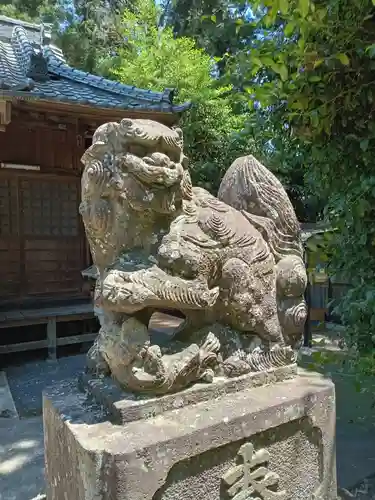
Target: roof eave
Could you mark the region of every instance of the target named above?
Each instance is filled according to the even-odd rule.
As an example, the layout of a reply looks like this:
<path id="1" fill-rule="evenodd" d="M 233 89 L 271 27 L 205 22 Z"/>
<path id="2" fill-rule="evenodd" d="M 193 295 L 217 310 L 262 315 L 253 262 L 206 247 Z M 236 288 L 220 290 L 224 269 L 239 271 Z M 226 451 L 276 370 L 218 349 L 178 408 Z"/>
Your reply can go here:
<path id="1" fill-rule="evenodd" d="M 21 20 L 12 18 L 9 17 L 4 15 L 0 15 L 0 22 L 3 22 L 8 23 L 15 26 L 20 26 L 25 27 L 29 29 L 35 30 L 37 32 L 41 31 L 40 30 L 40 24 L 31 23 L 26 21 Z"/>
<path id="2" fill-rule="evenodd" d="M 168 114 L 179 114 L 189 107 L 189 102 L 178 106 L 170 106 L 168 110 L 165 106 L 165 103 L 154 103 L 154 105 L 150 105 L 151 103 L 145 101 L 144 105 L 136 106 L 132 107 L 125 104 L 123 106 L 119 105 L 112 105 L 109 103 L 105 106 L 96 104 L 85 99 L 79 100 L 75 100 L 58 96 L 51 96 L 41 93 L 23 91 L 1 90 L 1 97 L 4 99 L 26 101 L 42 101 L 55 102 L 63 104 L 67 104 L 85 106 L 95 109 L 103 109 L 123 111 L 159 113 Z"/>
<path id="3" fill-rule="evenodd" d="M 180 114 L 188 110 L 192 107 L 192 102 L 190 101 L 177 105 L 173 105 L 172 108 L 172 112 L 175 114 Z"/>

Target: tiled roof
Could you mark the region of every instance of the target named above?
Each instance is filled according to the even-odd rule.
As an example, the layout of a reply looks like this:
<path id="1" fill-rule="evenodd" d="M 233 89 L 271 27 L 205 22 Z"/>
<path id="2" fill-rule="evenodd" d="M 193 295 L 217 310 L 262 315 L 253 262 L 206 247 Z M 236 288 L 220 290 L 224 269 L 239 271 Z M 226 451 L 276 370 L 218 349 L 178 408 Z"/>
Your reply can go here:
<path id="1" fill-rule="evenodd" d="M 61 50 L 50 43 L 50 36 L 45 26 L 36 25 L 0 16 L 0 92 L 4 95 L 13 95 L 44 100 L 75 103 L 101 108 L 110 108 L 151 111 L 170 113 L 178 113 L 190 108 L 190 103 L 179 105 L 173 105 L 173 90 L 167 89 L 163 92 L 156 92 L 122 84 L 75 69 L 68 65 Z"/>

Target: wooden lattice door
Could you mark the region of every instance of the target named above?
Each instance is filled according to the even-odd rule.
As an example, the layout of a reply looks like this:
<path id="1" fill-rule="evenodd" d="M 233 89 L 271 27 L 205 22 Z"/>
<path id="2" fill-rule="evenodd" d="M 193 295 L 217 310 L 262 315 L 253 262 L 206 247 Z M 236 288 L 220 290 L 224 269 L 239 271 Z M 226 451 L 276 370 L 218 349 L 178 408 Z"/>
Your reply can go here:
<path id="1" fill-rule="evenodd" d="M 20 295 L 21 277 L 21 268 L 20 264 L 21 256 L 21 243 L 19 229 L 18 190 L 18 179 L 14 177 L 0 176 L 0 278 L 1 282 L 0 289 L 0 301 L 17 299 Z"/>
<path id="2" fill-rule="evenodd" d="M 22 298 L 79 294 L 82 286 L 81 272 L 85 265 L 84 238 L 78 210 L 80 196 L 79 179 L 75 177 L 36 175 L 9 175 L 1 177 L 0 190 L 1 201 L 0 210 L 0 271 L 3 276 L 5 271 L 7 286 L 0 292 L 1 300 L 8 300 L 15 297 Z"/>

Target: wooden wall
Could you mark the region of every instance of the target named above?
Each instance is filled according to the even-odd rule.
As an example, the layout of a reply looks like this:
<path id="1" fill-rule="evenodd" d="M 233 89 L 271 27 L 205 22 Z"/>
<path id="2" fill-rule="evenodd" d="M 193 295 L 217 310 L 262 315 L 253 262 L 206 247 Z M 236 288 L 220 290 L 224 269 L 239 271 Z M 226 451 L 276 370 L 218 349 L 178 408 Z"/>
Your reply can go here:
<path id="1" fill-rule="evenodd" d="M 0 162 L 7 163 L 40 166 L 40 171 L 0 168 L 0 274 L 2 283 L 0 287 L 0 305 L 15 306 L 42 300 L 46 301 L 57 298 L 82 296 L 82 278 L 80 273 L 89 264 L 87 247 L 83 227 L 78 210 L 80 199 L 80 176 L 82 167 L 80 161 L 84 147 L 77 120 L 72 119 L 62 123 L 57 120 L 50 120 L 48 116 L 35 113 L 17 113 L 15 109 L 12 114 L 12 121 L 7 127 L 5 132 L 0 132 Z"/>

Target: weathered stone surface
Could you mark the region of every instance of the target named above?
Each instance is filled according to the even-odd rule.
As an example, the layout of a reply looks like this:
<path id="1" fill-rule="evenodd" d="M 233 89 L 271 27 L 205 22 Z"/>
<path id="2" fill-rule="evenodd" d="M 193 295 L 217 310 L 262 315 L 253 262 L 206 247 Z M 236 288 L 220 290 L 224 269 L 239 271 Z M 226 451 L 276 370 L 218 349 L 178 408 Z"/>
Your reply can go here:
<path id="1" fill-rule="evenodd" d="M 251 155 L 239 158 L 229 168 L 223 178 L 219 189 L 218 198 L 224 202 L 245 214 L 248 219 L 260 232 L 267 243 L 275 260 L 276 270 L 277 299 L 279 320 L 284 333 L 292 345 L 299 342 L 306 318 L 306 305 L 304 299 L 304 292 L 307 285 L 307 276 L 304 263 L 302 242 L 300 235 L 300 226 L 292 205 L 280 181 Z"/>
<path id="2" fill-rule="evenodd" d="M 80 209 L 94 262 L 99 274 L 95 303 L 103 312 L 100 334 L 89 358 L 89 370 L 104 373 L 110 372 L 121 385 L 131 391 L 161 394 L 175 392 L 195 382 L 213 382 L 217 376 L 234 377 L 275 367 L 295 363 L 294 348 L 301 337 L 307 312 L 303 295 L 306 284 L 298 222 L 286 193 L 279 181 L 263 166 L 252 157 L 240 158 L 231 166 L 223 180 L 218 199 L 203 189 L 192 186 L 183 149 L 183 135 L 181 129 L 171 129 L 154 121 L 124 119 L 119 123 L 108 123 L 98 128 L 94 135 L 92 145 L 81 158 L 85 166 L 82 178 L 82 201 Z M 169 346 L 151 345 L 147 327 L 152 313 L 161 310 L 178 310 L 186 318 Z"/>
<path id="3" fill-rule="evenodd" d="M 259 498 L 266 500 L 278 499 L 301 500 L 337 500 L 335 462 L 335 412 L 334 389 L 332 383 L 318 375 L 301 373 L 296 379 L 228 394 L 212 400 L 165 412 L 157 416 L 117 425 L 107 420 L 93 407 L 88 406 L 84 396 L 71 386 L 47 391 L 44 397 L 44 418 L 46 447 L 47 499 L 52 500 L 174 500 L 178 498 L 189 500 L 205 499 L 212 500 Z"/>
<path id="4" fill-rule="evenodd" d="M 88 374 L 83 374 L 80 378 L 80 388 L 87 392 L 110 413 L 114 423 L 123 424 L 133 421 L 160 415 L 167 411 L 206 401 L 208 405 L 210 400 L 240 391 L 293 379 L 297 373 L 297 365 L 290 365 L 261 372 L 247 374 L 242 376 L 230 379 L 223 377 L 219 378 L 212 384 L 198 383 L 175 394 L 169 394 L 159 397 L 144 396 L 132 393 L 127 393 L 123 390 L 109 377 L 94 378 Z"/>

